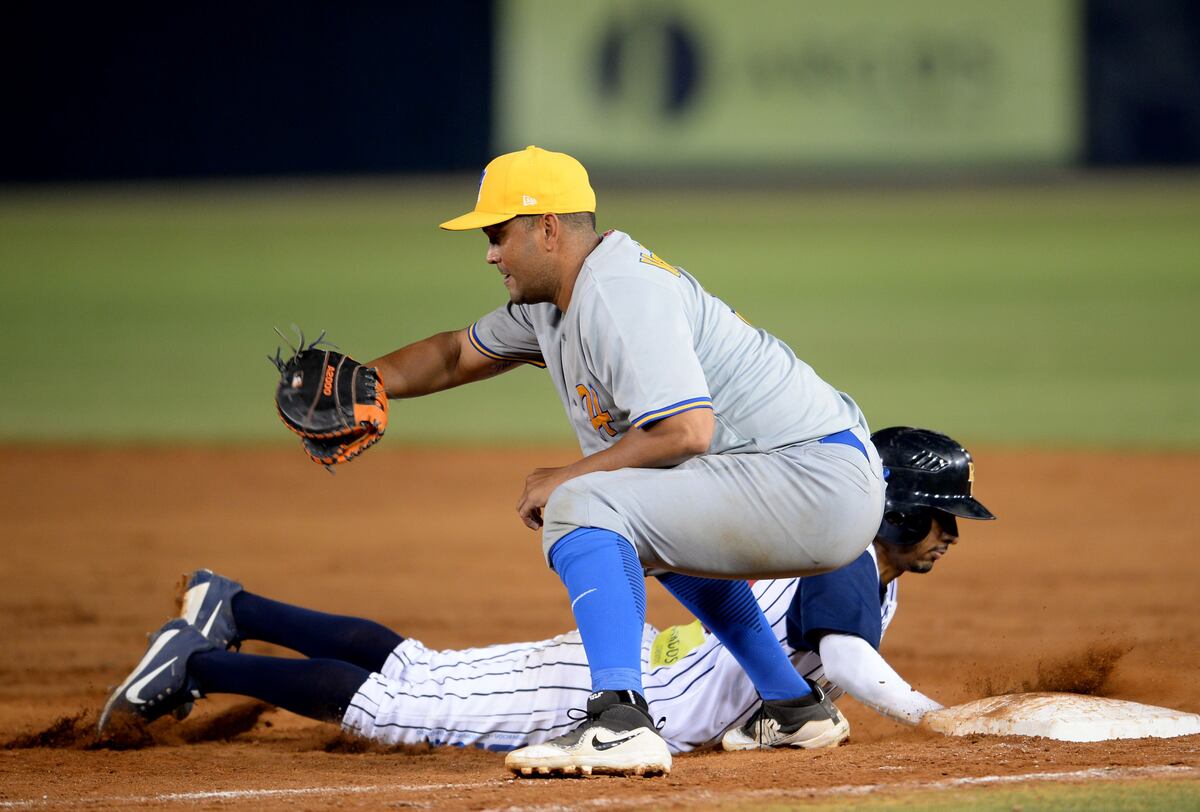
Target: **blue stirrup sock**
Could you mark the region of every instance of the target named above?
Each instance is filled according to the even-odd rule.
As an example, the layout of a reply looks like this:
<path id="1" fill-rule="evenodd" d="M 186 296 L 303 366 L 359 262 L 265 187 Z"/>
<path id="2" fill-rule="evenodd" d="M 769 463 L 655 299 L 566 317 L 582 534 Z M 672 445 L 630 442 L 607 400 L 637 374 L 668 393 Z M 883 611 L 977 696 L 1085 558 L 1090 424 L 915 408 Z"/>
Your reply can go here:
<path id="1" fill-rule="evenodd" d="M 757 602 L 748 583 L 743 580 L 712 579 L 675 573 L 660 576 L 660 582 L 723 643 L 750 677 L 761 698 L 769 700 L 793 699 L 811 694 L 811 688 L 791 664 Z"/>
<path id="2" fill-rule="evenodd" d="M 370 671 L 380 671 L 391 652 L 404 640 L 402 636 L 373 621 L 354 617 L 335 615 L 282 603 L 245 591 L 235 594 L 231 606 L 240 639 L 265 641 L 295 650 L 310 658 L 340 660 Z"/>
<path id="3" fill-rule="evenodd" d="M 580 528 L 559 539 L 550 550 L 550 563 L 567 588 L 573 613 L 588 657 L 593 691 L 620 690 L 642 691 L 641 650 L 646 598 L 643 568 L 631 543 L 615 532 L 596 528 Z"/>
<path id="4" fill-rule="evenodd" d="M 369 671 L 347 662 L 331 659 L 293 659 L 210 650 L 193 654 L 186 663 L 187 672 L 197 680 L 203 694 L 230 693 L 253 697 L 309 718 L 332 722 L 341 722 L 353 697 L 370 676 Z"/>

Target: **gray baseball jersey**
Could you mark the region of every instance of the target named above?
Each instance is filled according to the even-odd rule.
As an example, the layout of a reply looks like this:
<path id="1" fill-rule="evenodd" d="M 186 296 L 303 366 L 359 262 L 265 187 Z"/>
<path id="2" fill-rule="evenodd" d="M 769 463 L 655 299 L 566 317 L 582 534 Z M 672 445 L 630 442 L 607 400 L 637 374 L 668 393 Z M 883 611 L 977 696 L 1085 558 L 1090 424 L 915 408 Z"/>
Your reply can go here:
<path id="1" fill-rule="evenodd" d="M 605 527 L 631 540 L 646 566 L 694 573 L 733 576 L 791 575 L 830 569 L 852 561 L 871 540 L 882 510 L 883 479 L 863 415 L 851 399 L 822 380 L 779 339 L 746 323 L 731 307 L 705 291 L 689 273 L 669 264 L 622 232 L 610 231 L 583 263 L 566 313 L 550 303 L 502 306 L 470 326 L 470 342 L 486 357 L 527 362 L 548 370 L 586 456 L 607 448 L 627 432 L 691 409 L 712 409 L 716 423 L 709 453 L 670 470 L 630 469 L 586 475 L 559 486 L 544 511 L 544 550 L 576 527 Z M 838 444 L 814 445 L 821 437 L 851 429 L 862 449 Z"/>
<path id="2" fill-rule="evenodd" d="M 825 436 L 857 425 L 862 418 L 855 403 L 822 380 L 779 339 L 748 324 L 728 305 L 705 291 L 691 274 L 670 265 L 620 231 L 609 232 L 584 263 L 565 314 L 552 304 L 505 305 L 476 322 L 469 333 L 475 348 L 490 357 L 522 360 L 548 369 L 585 455 L 608 447 L 632 428 L 645 428 L 666 417 L 694 408 L 713 408 L 717 422 L 709 453 L 764 452 Z"/>

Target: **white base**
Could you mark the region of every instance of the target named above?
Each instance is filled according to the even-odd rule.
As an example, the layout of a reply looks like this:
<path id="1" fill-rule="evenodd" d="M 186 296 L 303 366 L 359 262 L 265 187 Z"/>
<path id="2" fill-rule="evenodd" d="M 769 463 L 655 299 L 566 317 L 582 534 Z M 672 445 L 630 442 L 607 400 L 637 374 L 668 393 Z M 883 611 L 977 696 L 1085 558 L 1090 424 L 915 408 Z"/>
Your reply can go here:
<path id="1" fill-rule="evenodd" d="M 1069 693 L 1021 693 L 986 698 L 930 712 L 922 721 L 922 725 L 937 732 L 957 736 L 978 734 L 1036 736 L 1065 741 L 1086 742 L 1149 737 L 1166 738 L 1200 733 L 1200 715 L 1126 701 Z"/>

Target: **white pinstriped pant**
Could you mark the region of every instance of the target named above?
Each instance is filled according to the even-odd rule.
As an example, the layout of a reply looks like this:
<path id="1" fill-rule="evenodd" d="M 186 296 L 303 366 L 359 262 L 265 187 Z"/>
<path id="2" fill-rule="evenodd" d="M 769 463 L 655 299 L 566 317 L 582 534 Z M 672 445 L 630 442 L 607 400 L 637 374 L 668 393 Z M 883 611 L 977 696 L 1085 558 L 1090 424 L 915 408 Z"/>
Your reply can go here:
<path id="1" fill-rule="evenodd" d="M 404 640 L 389 657 L 381 673 L 372 674 L 353 699 L 342 722 L 345 730 L 383 743 L 470 746 L 503 751 L 547 740 L 574 728 L 587 701 L 592 683 L 579 633 L 573 631 L 546 641 L 497 645 L 463 650 L 432 651 L 416 640 Z M 728 727 L 744 722 L 759 701 L 754 687 L 728 651 L 709 633 L 702 644 L 671 665 L 649 669 L 649 652 L 657 630 L 647 625 L 643 631 L 642 658 L 644 690 L 653 719 L 666 718 L 662 733 L 672 751 L 681 752 L 713 745 Z M 757 582 L 753 590 L 780 642 L 784 643 L 786 613 L 796 589 L 797 579 Z M 784 645 L 799 671 L 814 680 L 824 677 L 818 657 L 812 652 L 796 652 Z M 835 698 L 842 693 L 834 688 L 830 695 Z"/>

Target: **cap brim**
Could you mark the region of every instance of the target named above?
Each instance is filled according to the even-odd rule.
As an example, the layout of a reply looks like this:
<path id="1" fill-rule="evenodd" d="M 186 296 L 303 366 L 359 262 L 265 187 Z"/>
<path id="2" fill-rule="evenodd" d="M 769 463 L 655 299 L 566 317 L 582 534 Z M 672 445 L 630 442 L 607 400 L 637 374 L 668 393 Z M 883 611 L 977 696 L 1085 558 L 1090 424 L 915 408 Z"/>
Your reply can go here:
<path id="1" fill-rule="evenodd" d="M 441 229 L 455 231 L 467 231 L 494 225 L 512 219 L 515 215 L 511 213 L 501 213 L 473 211 L 440 224 Z"/>
<path id="2" fill-rule="evenodd" d="M 997 518 L 981 503 L 972 497 L 962 497 L 952 501 L 938 503 L 937 508 L 953 515 L 964 518 L 970 519 L 991 520 Z"/>

